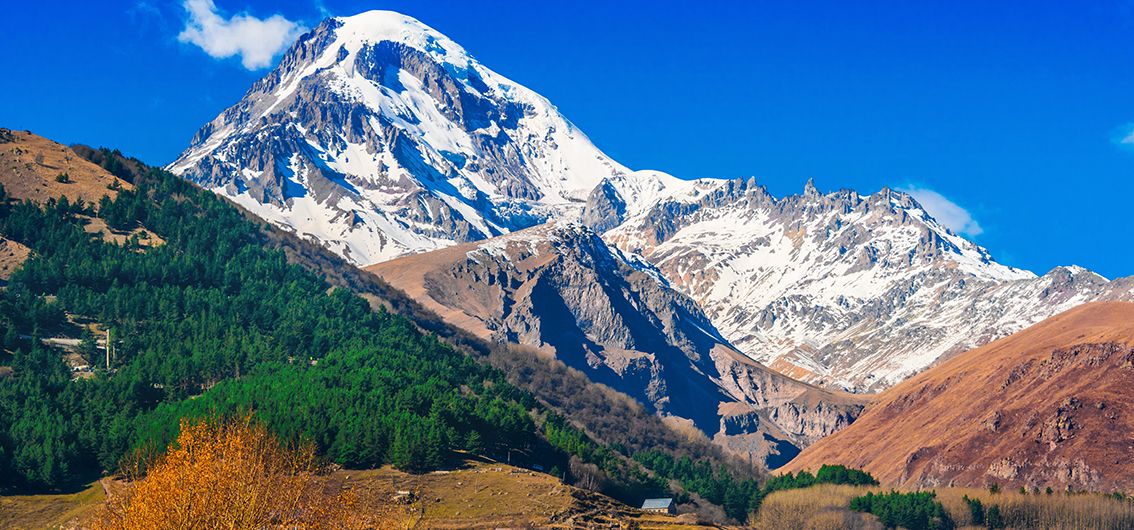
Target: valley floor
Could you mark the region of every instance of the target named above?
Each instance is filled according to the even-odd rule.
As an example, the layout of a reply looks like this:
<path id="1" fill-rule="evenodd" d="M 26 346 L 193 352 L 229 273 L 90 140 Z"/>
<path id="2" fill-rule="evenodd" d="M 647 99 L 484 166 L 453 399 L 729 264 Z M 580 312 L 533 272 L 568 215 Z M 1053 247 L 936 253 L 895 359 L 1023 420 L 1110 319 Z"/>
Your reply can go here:
<path id="1" fill-rule="evenodd" d="M 459 469 L 414 475 L 396 470 L 389 466 L 370 470 L 337 470 L 326 476 L 327 488 L 354 491 L 362 511 L 393 512 L 400 528 L 413 529 L 578 528 L 636 528 L 662 530 L 685 530 L 715 528 L 696 524 L 691 517 L 646 514 L 604 496 L 566 485 L 553 476 L 490 461 L 466 460 Z M 116 484 L 105 479 L 93 482 L 77 493 L 0 496 L 0 529 L 81 529 L 85 520 L 106 498 L 106 488 L 114 488 Z"/>
<path id="2" fill-rule="evenodd" d="M 467 460 L 462 468 L 419 475 L 407 474 L 387 466 L 371 470 L 338 470 L 326 476 L 327 488 L 352 490 L 358 496 L 359 508 L 367 512 L 394 512 L 401 529 L 589 528 L 680 530 L 719 528 L 695 524 L 693 517 L 646 514 L 603 496 L 568 486 L 551 476 L 495 462 Z M 985 507 L 999 506 L 1007 529 L 1045 528 L 1055 530 L 1113 530 L 1134 528 L 1134 501 L 1100 494 L 992 492 L 969 488 L 943 488 L 933 490 L 958 529 L 979 529 L 987 526 L 974 524 L 965 497 L 979 499 Z M 777 530 L 786 528 L 882 530 L 883 526 L 875 516 L 849 510 L 850 499 L 872 492 L 885 492 L 888 488 L 835 485 L 821 485 L 772 493 L 765 501 L 752 527 L 762 530 Z M 93 482 L 75 493 L 0 496 L 0 529 L 83 529 L 85 520 L 120 483 L 105 479 Z"/>

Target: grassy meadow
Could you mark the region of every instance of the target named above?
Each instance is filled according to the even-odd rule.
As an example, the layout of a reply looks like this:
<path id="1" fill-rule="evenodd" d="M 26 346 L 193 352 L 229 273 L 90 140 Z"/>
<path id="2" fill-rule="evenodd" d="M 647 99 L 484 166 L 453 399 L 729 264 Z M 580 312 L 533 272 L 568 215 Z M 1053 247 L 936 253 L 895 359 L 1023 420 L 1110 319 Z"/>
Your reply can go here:
<path id="1" fill-rule="evenodd" d="M 992 506 L 998 506 L 1006 528 L 1065 530 L 1114 530 L 1134 528 L 1134 501 L 1129 497 L 1119 499 L 1109 495 L 1082 493 L 1036 493 L 1004 492 L 992 493 L 986 489 L 952 488 L 932 489 L 957 528 L 987 528 L 987 525 L 974 525 L 969 505 L 963 498 L 979 499 L 986 510 Z M 857 513 L 849 509 L 850 499 L 872 492 L 886 492 L 889 488 L 839 485 L 819 485 L 806 488 L 774 492 L 766 498 L 755 520 L 755 527 L 762 530 L 795 530 L 879 529 L 884 527 L 873 515 Z"/>

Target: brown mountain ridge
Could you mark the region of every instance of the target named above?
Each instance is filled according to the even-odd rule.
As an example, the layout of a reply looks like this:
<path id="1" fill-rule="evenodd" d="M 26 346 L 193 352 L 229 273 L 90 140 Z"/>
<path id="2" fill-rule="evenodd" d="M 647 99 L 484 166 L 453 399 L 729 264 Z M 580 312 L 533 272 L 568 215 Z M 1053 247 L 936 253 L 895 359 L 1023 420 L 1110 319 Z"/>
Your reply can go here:
<path id="1" fill-rule="evenodd" d="M 811 446 L 784 467 L 784 471 L 813 470 L 823 464 L 841 464 L 866 469 L 885 484 L 914 487 L 997 485 L 1099 491 L 1132 491 L 1134 485 L 1134 407 L 1134 302 L 1104 302 L 1082 305 L 1015 334 L 950 359 L 882 393 L 855 423 Z"/>

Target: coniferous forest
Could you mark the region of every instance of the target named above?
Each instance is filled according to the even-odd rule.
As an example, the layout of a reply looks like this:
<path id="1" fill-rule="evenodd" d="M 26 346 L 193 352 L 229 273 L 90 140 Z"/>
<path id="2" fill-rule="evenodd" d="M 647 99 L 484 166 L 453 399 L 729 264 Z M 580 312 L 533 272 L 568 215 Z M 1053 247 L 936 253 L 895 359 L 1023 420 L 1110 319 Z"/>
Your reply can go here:
<path id="1" fill-rule="evenodd" d="M 282 254 L 255 245 L 255 226 L 214 196 L 156 171 L 133 190 L 93 205 L 54 200 L 43 206 L 5 201 L 0 212 L 0 233 L 33 249 L 34 253 L 0 295 L 0 313 L 13 376 L 0 385 L 1 466 L 14 485 L 53 488 L 85 472 L 114 469 L 124 454 L 148 444 L 161 447 L 175 434 L 178 417 L 188 414 L 228 413 L 241 408 L 252 409 L 285 437 L 309 437 L 334 461 L 355 467 L 390 462 L 407 470 L 422 470 L 441 466 L 446 452 L 478 438 L 480 447 L 532 449 L 538 431 L 528 414 L 532 399 L 501 380 L 500 376 L 417 330 L 401 317 L 374 310 L 362 299 L 342 289 L 331 290 L 319 278 L 286 262 Z M 101 364 L 94 378 L 73 380 L 58 351 L 40 343 L 43 338 L 72 334 L 76 321 L 92 322 L 111 330 L 115 348 L 110 373 Z M 97 215 L 118 231 L 143 226 L 165 238 L 165 244 L 149 249 L 133 239 L 121 245 L 109 244 L 83 230 L 83 218 Z"/>

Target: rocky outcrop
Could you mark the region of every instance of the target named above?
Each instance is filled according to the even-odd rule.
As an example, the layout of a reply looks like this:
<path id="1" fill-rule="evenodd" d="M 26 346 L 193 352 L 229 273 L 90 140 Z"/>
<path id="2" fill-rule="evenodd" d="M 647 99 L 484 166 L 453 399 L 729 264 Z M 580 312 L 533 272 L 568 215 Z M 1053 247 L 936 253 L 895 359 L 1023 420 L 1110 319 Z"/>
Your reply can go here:
<path id="1" fill-rule="evenodd" d="M 604 181 L 594 188 L 588 196 L 582 215 L 582 223 L 600 233 L 619 225 L 623 221 L 626 214 L 626 203 L 608 179 Z"/>
<path id="2" fill-rule="evenodd" d="M 848 425 L 863 408 L 863 398 L 821 390 L 771 371 L 734 350 L 690 298 L 676 291 L 649 265 L 608 246 L 594 231 L 579 224 L 541 226 L 481 242 L 393 260 L 368 268 L 393 285 L 407 291 L 452 323 L 496 341 L 530 345 L 547 352 L 592 378 L 635 398 L 660 415 L 687 423 L 732 451 L 776 465 L 820 437 Z"/>

